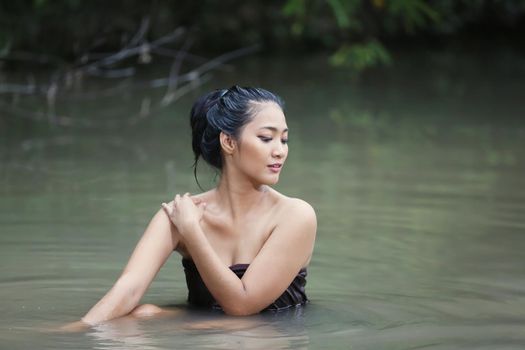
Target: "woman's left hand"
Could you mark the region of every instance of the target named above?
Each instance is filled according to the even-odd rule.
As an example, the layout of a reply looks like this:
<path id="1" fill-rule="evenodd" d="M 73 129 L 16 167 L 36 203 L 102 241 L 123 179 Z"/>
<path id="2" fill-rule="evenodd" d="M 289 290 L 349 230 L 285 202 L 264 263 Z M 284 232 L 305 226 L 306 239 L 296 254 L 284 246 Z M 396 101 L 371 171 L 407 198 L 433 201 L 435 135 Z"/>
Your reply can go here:
<path id="1" fill-rule="evenodd" d="M 63 332 L 78 332 L 85 331 L 89 329 L 90 325 L 80 320 L 81 321 L 72 322 L 62 326 L 58 329 L 54 331 Z"/>
<path id="2" fill-rule="evenodd" d="M 198 226 L 204 214 L 206 203 L 199 200 L 195 200 L 190 197 L 188 192 L 182 196 L 177 194 L 172 202 L 168 204 L 162 202 L 162 207 L 173 223 L 177 228 L 180 234 L 184 237 L 186 237 L 187 233 L 193 231 L 197 224 Z"/>

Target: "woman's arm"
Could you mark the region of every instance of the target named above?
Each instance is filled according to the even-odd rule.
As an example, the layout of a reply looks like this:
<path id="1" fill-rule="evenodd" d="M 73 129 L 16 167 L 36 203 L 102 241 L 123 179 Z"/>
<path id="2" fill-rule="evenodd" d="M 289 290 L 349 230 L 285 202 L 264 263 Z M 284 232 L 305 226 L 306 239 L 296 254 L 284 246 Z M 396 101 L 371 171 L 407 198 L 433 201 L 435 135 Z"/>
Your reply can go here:
<path id="1" fill-rule="evenodd" d="M 273 231 L 241 279 L 236 276 L 221 260 L 212 247 L 204 234 L 197 220 L 190 220 L 191 217 L 198 217 L 196 209 L 187 195 L 174 200 L 178 203 L 173 207 L 164 207 L 174 221 L 204 282 L 213 296 L 227 314 L 234 315 L 247 315 L 259 312 L 273 302 L 285 291 L 301 268 L 307 264 L 312 254 L 315 238 L 317 225 L 315 212 L 309 204 L 301 200 L 293 200 L 289 207 L 282 213 L 278 225 Z"/>
<path id="2" fill-rule="evenodd" d="M 159 210 L 149 224 L 131 256 L 123 272 L 114 285 L 98 303 L 94 305 L 82 319 L 83 322 L 91 325 L 119 317 L 127 314 L 135 308 L 151 283 L 153 279 L 172 252 L 176 248 L 179 241 L 179 235 L 177 230 L 163 210 Z"/>

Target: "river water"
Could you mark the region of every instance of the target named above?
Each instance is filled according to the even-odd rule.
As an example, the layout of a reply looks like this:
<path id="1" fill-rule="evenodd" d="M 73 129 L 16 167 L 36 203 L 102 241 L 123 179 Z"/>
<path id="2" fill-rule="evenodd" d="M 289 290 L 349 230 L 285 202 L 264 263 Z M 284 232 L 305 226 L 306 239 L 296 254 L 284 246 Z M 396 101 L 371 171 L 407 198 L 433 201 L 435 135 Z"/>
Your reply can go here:
<path id="1" fill-rule="evenodd" d="M 525 55 L 507 48 L 492 52 L 401 52 L 394 67 L 358 78 L 347 73 L 327 68 L 323 57 L 282 58 L 276 57 L 249 58 L 233 63 L 235 69 L 218 72 L 203 86 L 164 108 L 154 108 L 164 91 L 141 88 L 103 95 L 105 84 L 80 87 L 53 106 L 63 124 L 48 116 L 50 107 L 40 99 L 3 100 L 0 121 L 0 349 L 383 349 L 525 349 L 525 103 Z M 193 178 L 188 116 L 192 101 L 203 91 L 235 84 L 263 86 L 278 93 L 286 100 L 291 152 L 276 189 L 311 202 L 316 210 L 319 224 L 315 253 L 309 269 L 307 289 L 311 302 L 307 307 L 283 313 L 234 318 L 186 309 L 186 290 L 180 258 L 174 254 L 158 275 L 142 301 L 176 308 L 180 313 L 164 319 L 120 319 L 77 333 L 54 332 L 61 324 L 79 319 L 115 281 L 153 213 L 177 192 L 199 192 Z M 203 167 L 200 180 L 205 188 L 212 186 L 213 174 Z"/>

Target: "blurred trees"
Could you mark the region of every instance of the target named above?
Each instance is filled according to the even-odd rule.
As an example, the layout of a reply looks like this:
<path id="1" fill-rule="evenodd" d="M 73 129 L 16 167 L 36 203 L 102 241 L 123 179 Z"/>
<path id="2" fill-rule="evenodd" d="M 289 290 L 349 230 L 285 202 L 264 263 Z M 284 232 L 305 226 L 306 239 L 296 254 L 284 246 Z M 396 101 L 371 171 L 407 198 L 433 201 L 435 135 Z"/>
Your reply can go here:
<path id="1" fill-rule="evenodd" d="M 347 66 L 359 70 L 378 64 L 390 63 L 391 58 L 389 52 L 385 47 L 384 43 L 415 38 L 432 38 L 449 36 L 463 32 L 477 25 L 487 25 L 486 31 L 503 29 L 509 31 L 524 25 L 525 1 L 521 0 L 349 0 L 288 0 L 283 10 L 285 15 L 292 18 L 291 34 L 305 41 L 315 42 L 318 46 L 330 48 L 336 52 L 331 56 L 331 63 L 337 66 Z"/>
<path id="2" fill-rule="evenodd" d="M 129 0 L 98 1 L 76 0 L 0 0 L 0 57 L 4 60 L 19 60 L 26 56 L 19 54 L 29 52 L 43 62 L 71 60 L 90 50 L 115 50 L 132 36 L 145 18 L 151 22 L 149 35 L 156 38 L 178 27 L 186 27 L 193 36 L 193 51 L 208 52 L 224 51 L 255 44 L 262 44 L 266 52 L 292 52 L 308 50 L 327 50 L 332 53 L 330 61 L 333 65 L 350 67 L 357 70 L 391 61 L 389 44 L 408 39 L 446 38 L 470 31 L 482 29 L 485 36 L 492 31 L 516 31 L 524 28 L 525 0 L 291 0 L 215 1 L 211 0 L 175 1 L 161 0 L 151 1 Z"/>

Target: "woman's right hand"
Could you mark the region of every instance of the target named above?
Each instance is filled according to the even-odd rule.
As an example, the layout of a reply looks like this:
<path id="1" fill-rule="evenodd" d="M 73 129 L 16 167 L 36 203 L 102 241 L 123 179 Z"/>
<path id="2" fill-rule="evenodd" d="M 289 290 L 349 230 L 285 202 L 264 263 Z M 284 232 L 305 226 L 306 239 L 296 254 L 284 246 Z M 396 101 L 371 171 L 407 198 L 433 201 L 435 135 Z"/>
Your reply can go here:
<path id="1" fill-rule="evenodd" d="M 168 204 L 162 202 L 162 207 L 172 222 L 177 228 L 178 232 L 184 237 L 188 232 L 192 231 L 196 224 L 198 225 L 204 214 L 206 203 L 201 200 L 191 198 L 188 192 L 182 196 L 177 194 L 172 202 Z"/>

